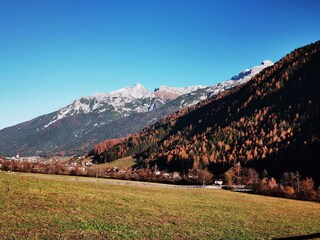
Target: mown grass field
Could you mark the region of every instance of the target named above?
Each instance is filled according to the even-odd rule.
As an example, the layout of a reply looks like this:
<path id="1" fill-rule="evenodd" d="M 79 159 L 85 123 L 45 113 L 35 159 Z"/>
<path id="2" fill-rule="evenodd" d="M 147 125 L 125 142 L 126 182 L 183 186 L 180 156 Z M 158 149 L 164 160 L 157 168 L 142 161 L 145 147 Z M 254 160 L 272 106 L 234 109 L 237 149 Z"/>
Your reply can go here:
<path id="1" fill-rule="evenodd" d="M 222 190 L 200 189 L 168 189 L 152 187 L 107 185 L 102 183 L 91 183 L 80 181 L 68 181 L 69 177 L 48 176 L 48 179 L 22 174 L 12 174 L 0 173 L 0 239 L 7 239 L 269 239 L 275 237 L 284 237 L 309 234 L 320 232 L 320 204 L 316 203 L 229 192 Z"/>

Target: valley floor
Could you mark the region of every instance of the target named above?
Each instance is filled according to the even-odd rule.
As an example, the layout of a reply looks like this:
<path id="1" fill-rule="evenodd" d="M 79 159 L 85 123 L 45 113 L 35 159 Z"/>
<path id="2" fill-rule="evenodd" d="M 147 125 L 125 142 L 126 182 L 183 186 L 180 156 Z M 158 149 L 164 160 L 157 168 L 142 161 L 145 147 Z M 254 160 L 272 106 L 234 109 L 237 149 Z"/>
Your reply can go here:
<path id="1" fill-rule="evenodd" d="M 265 239 L 314 234 L 320 232 L 320 204 L 316 203 L 231 192 L 223 190 L 199 189 L 180 189 L 158 188 L 150 186 L 124 186 L 104 183 L 97 179 L 91 178 L 92 182 L 88 182 L 66 176 L 55 176 L 41 177 L 41 175 L 0 173 L 0 235 L 2 239 L 148 239 Z"/>

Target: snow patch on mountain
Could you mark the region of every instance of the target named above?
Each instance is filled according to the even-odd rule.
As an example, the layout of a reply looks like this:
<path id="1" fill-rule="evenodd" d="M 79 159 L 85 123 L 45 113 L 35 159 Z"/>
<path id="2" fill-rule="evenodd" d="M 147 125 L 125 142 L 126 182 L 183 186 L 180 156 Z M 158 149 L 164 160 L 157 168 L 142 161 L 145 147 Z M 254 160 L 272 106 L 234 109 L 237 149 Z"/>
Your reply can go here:
<path id="1" fill-rule="evenodd" d="M 269 60 L 266 60 L 261 63 L 261 65 L 252 67 L 251 69 L 247 69 L 234 76 L 230 79 L 220 83 L 214 85 L 205 89 L 199 89 L 195 91 L 190 93 L 189 95 L 194 95 L 194 97 L 192 98 L 187 97 L 183 100 L 180 102 L 180 106 L 178 107 L 183 108 L 188 107 L 196 104 L 200 101 L 218 94 L 234 87 L 245 83 L 249 81 L 256 75 L 260 72 L 267 67 L 271 66 L 275 63 Z"/>

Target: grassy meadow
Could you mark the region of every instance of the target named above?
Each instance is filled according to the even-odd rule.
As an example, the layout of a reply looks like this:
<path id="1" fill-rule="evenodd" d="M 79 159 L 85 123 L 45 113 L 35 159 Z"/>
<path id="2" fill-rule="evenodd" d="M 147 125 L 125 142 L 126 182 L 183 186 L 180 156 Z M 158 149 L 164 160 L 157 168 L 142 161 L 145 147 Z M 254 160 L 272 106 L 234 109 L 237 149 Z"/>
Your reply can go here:
<path id="1" fill-rule="evenodd" d="M 134 157 L 125 157 L 111 162 L 95 165 L 93 165 L 93 168 L 100 168 L 98 169 L 103 170 L 109 168 L 117 167 L 123 169 L 127 169 L 131 167 L 136 164 L 133 158 Z"/>
<path id="2" fill-rule="evenodd" d="M 110 185 L 100 182 L 73 181 L 69 181 L 71 177 L 49 175 L 45 176 L 18 173 L 14 174 L 0 173 L 0 233 L 1 239 L 268 239 L 276 237 L 285 237 L 310 234 L 320 232 L 320 203 L 315 203 L 231 192 L 223 190 L 201 189 L 168 189 L 156 187 L 128 186 Z"/>

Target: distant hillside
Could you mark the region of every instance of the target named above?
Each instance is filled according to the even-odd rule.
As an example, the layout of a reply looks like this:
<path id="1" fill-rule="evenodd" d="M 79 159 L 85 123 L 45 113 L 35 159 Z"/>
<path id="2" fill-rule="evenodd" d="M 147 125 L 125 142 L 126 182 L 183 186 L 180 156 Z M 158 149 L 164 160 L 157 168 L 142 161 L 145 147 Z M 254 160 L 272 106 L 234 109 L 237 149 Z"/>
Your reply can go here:
<path id="1" fill-rule="evenodd" d="M 320 104 L 320 41 L 295 50 L 283 58 L 273 66 L 262 71 L 246 84 L 222 93 L 215 96 L 187 109 L 180 110 L 169 117 L 164 118 L 140 132 L 129 137 L 122 142 L 110 148 L 101 154 L 96 154 L 96 161 L 105 162 L 136 154 L 140 167 L 155 167 L 172 171 L 186 172 L 190 168 L 198 169 L 207 168 L 214 173 L 222 173 L 238 160 L 246 167 L 253 167 L 261 171 L 265 169 L 274 176 L 279 176 L 285 171 L 300 171 L 301 175 L 313 177 L 319 186 L 320 180 L 319 170 L 320 166 Z"/>

